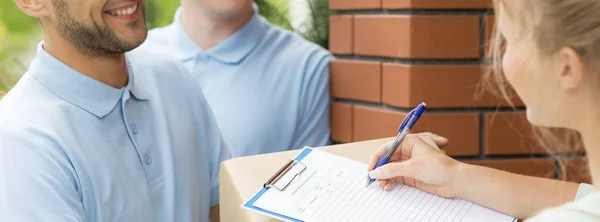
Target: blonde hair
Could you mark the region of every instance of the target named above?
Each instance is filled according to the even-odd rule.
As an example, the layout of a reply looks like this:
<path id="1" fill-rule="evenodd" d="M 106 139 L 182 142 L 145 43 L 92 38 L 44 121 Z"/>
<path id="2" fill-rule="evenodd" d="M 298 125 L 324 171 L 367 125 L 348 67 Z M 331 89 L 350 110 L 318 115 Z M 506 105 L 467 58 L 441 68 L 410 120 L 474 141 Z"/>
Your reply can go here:
<path id="1" fill-rule="evenodd" d="M 536 59 L 541 61 L 555 55 L 561 48 L 566 47 L 572 48 L 582 59 L 586 68 L 593 71 L 599 71 L 600 55 L 600 8 L 600 0 L 528 0 L 512 1 L 494 0 L 494 8 L 497 12 L 496 19 L 496 25 L 499 19 L 498 12 L 501 7 L 504 13 L 512 22 L 517 34 L 520 38 L 530 38 L 534 44 Z M 582 152 L 583 145 L 580 136 L 576 131 L 563 129 L 553 129 L 541 127 L 534 127 L 533 131 L 539 145 L 549 151 L 560 162 L 561 179 L 566 179 L 566 163 L 563 158 L 559 158 L 553 153 Z M 511 99 L 515 95 L 502 73 L 502 55 L 504 51 L 505 39 L 495 26 L 490 52 L 492 57 L 492 63 L 491 68 L 484 77 L 483 82 L 492 93 L 507 99 L 510 105 L 514 106 Z M 577 169 L 588 175 L 588 166 L 578 166 Z"/>

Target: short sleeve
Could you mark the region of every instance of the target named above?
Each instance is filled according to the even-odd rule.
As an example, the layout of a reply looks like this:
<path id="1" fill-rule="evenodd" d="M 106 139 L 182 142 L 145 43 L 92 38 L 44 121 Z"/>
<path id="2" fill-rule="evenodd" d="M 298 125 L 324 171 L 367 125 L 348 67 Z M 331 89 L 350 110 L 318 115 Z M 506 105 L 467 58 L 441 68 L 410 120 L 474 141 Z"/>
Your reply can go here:
<path id="1" fill-rule="evenodd" d="M 75 171 L 66 155 L 58 145 L 47 138 L 31 133 L 25 134 L 19 130 L 14 131 L 0 130 L 0 207 L 7 213 L 0 214 L 0 221 L 84 221 L 84 212 L 79 194 Z"/>
<path id="2" fill-rule="evenodd" d="M 305 75 L 301 104 L 300 123 L 296 129 L 295 140 L 291 148 L 298 149 L 307 146 L 322 146 L 330 144 L 330 94 L 329 71 L 329 66 L 332 56 L 327 53 L 318 52 L 316 56 L 310 57 L 315 61 L 308 61 Z"/>
<path id="3" fill-rule="evenodd" d="M 210 175 L 209 182 L 210 180 L 210 205 L 211 207 L 219 204 L 220 170 L 220 166 L 222 162 L 233 157 L 234 155 L 224 141 L 221 132 L 211 108 L 210 108 L 198 83 L 193 80 L 189 82 L 194 85 L 193 97 L 199 101 L 200 101 L 197 116 L 199 116 L 198 120 L 198 124 L 202 125 L 204 133 L 197 136 L 204 139 L 209 142 L 203 144 L 207 147 L 199 147 L 199 149 L 207 149 L 207 152 L 210 159 L 210 167 L 209 171 Z"/>
<path id="4" fill-rule="evenodd" d="M 232 158 L 232 154 L 227 146 L 221 138 L 220 141 L 220 145 L 210 154 L 212 155 L 211 162 L 211 195 L 210 206 L 214 206 L 220 203 L 220 197 L 219 193 L 220 185 L 220 166 L 222 162 L 231 158 Z"/>

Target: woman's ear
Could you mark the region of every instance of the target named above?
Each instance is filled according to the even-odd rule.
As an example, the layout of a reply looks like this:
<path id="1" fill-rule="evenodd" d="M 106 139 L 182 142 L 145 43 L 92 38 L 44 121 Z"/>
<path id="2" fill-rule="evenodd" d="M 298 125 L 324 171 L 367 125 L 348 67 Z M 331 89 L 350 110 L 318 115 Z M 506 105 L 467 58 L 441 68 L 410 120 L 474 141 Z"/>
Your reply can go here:
<path id="1" fill-rule="evenodd" d="M 38 18 L 49 15 L 48 9 L 44 3 L 44 0 L 13 0 L 19 9 L 26 14 L 30 16 Z"/>
<path id="2" fill-rule="evenodd" d="M 561 85 L 564 89 L 570 89 L 577 88 L 581 84 L 584 77 L 584 73 L 585 67 L 581 57 L 576 51 L 569 47 L 564 47 L 560 49 L 559 53 L 560 65 L 561 63 L 559 80 Z"/>

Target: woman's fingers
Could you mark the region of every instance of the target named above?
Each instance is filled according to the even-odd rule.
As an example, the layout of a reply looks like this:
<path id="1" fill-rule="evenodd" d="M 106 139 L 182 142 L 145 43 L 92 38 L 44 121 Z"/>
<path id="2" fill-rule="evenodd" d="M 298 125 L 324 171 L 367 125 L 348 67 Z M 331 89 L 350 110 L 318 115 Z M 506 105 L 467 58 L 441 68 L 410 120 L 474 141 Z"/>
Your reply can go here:
<path id="1" fill-rule="evenodd" d="M 415 140 L 421 140 L 421 137 L 425 136 L 431 138 L 438 147 L 443 146 L 448 144 L 448 139 L 444 137 L 428 132 L 428 133 L 411 134 L 407 136 L 400 146 L 402 146 L 391 156 L 390 161 L 401 159 L 409 159 L 411 155 L 412 147 L 415 143 Z M 372 170 L 380 159 L 384 156 L 392 142 L 392 140 L 378 147 L 380 148 L 371 156 L 368 167 L 368 171 Z"/>
<path id="2" fill-rule="evenodd" d="M 449 142 L 450 141 L 446 138 L 430 132 L 428 132 L 424 133 L 412 134 L 409 136 L 415 136 L 419 137 L 423 139 L 427 142 L 428 141 L 424 138 L 422 137 L 427 137 L 431 138 L 431 139 L 437 147 L 441 147 L 446 146 Z M 431 145 L 433 145 L 432 143 Z"/>
<path id="3" fill-rule="evenodd" d="M 380 167 L 370 172 L 369 175 L 370 177 L 375 179 L 384 180 L 391 179 L 397 177 L 414 177 L 413 173 L 417 171 L 413 168 L 410 160 L 407 161 L 390 163 Z"/>
<path id="4" fill-rule="evenodd" d="M 392 141 L 389 142 L 384 144 L 380 146 L 378 150 L 371 156 L 368 168 L 368 171 L 370 171 L 374 168 L 381 157 L 383 157 L 385 154 L 390 145 L 391 145 Z"/>

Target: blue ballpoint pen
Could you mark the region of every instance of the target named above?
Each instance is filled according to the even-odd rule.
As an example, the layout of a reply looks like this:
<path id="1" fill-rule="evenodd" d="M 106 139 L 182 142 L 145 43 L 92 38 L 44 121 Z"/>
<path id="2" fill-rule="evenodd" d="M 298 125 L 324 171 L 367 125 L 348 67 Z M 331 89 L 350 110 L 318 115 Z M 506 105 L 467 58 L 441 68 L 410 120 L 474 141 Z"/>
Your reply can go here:
<path id="1" fill-rule="evenodd" d="M 375 169 L 388 163 L 389 159 L 393 154 L 407 135 L 426 108 L 426 103 L 422 103 L 416 107 L 416 108 L 409 112 L 400 125 L 398 129 L 398 134 L 392 143 L 383 157 L 376 163 Z M 376 179 L 374 179 L 369 176 L 367 183 L 367 186 L 371 185 Z"/>

